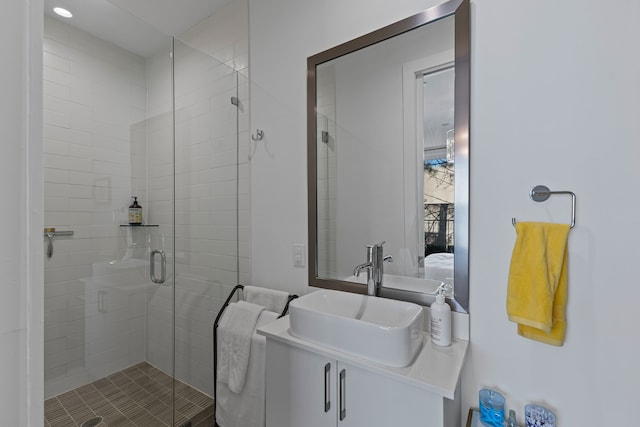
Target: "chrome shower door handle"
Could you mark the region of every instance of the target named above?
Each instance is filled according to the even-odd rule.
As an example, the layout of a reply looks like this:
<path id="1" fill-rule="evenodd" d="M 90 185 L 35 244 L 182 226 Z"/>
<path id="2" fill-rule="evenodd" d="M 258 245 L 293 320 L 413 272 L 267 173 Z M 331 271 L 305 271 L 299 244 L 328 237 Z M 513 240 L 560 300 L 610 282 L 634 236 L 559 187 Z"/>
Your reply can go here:
<path id="1" fill-rule="evenodd" d="M 160 250 L 153 250 L 150 255 L 150 278 L 153 283 L 161 284 L 165 282 L 166 278 L 166 255 L 164 251 Z M 155 255 L 160 253 L 161 259 L 161 274 L 159 280 L 155 275 Z"/>

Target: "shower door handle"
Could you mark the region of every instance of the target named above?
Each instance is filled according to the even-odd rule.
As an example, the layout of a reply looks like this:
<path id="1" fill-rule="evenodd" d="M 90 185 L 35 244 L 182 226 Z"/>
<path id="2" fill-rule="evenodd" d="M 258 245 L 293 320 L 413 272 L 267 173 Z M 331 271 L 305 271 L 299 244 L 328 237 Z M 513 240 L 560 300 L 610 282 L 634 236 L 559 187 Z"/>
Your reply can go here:
<path id="1" fill-rule="evenodd" d="M 165 282 L 166 276 L 166 255 L 164 251 L 160 250 L 153 250 L 150 255 L 150 278 L 153 283 L 161 284 Z M 159 280 L 155 275 L 155 255 L 160 253 L 161 261 L 161 274 Z"/>

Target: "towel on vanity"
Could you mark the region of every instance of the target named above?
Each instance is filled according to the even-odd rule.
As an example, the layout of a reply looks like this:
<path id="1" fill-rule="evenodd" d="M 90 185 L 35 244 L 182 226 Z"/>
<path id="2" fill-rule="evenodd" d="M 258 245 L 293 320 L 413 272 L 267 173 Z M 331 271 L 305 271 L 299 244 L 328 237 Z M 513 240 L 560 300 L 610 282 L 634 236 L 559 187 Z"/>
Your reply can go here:
<path id="1" fill-rule="evenodd" d="M 245 301 L 265 307 L 266 310 L 278 313 L 282 313 L 287 302 L 289 295 L 288 293 L 283 291 L 247 285 L 248 286 L 244 286 L 243 293 Z"/>
<path id="2" fill-rule="evenodd" d="M 251 340 L 260 314 L 264 311 L 264 307 L 243 301 L 239 301 L 228 306 L 218 326 L 218 349 L 217 376 L 220 381 L 227 384 L 230 390 L 236 393 L 240 393 L 244 387 L 250 354 Z"/>
<path id="3" fill-rule="evenodd" d="M 517 236 L 512 255 L 509 275 L 507 295 L 507 311 L 509 320 L 518 323 L 518 334 L 528 338 L 552 345 L 560 346 L 564 344 L 566 322 L 565 311 L 567 296 L 567 243 L 570 226 L 566 224 L 560 224 L 529 222 L 519 222 L 515 224 Z"/>

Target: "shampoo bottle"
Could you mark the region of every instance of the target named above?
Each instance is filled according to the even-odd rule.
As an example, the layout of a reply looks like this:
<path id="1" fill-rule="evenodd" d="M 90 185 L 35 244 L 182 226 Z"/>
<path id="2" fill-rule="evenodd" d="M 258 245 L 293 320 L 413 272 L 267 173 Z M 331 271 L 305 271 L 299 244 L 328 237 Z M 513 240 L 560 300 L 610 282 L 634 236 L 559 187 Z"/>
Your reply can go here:
<path id="1" fill-rule="evenodd" d="M 451 310 L 448 304 L 445 304 L 444 289 L 440 288 L 437 293 L 436 302 L 431 305 L 430 310 L 431 335 L 432 341 L 435 345 L 442 346 L 449 346 L 451 343 Z"/>
<path id="2" fill-rule="evenodd" d="M 133 196 L 134 202 L 129 207 L 128 213 L 129 223 L 133 225 L 138 225 L 142 224 L 142 207 L 138 204 L 137 200 L 137 196 Z"/>

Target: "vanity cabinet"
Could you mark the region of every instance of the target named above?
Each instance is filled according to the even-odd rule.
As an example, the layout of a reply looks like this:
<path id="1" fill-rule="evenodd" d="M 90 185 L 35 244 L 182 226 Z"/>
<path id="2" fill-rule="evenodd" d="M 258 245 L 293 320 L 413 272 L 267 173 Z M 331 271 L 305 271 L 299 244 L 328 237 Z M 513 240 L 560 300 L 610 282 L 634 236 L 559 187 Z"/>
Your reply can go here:
<path id="1" fill-rule="evenodd" d="M 267 337 L 266 356 L 266 427 L 324 427 L 453 426 L 459 426 L 459 404 L 412 384 L 361 367 L 351 361 L 312 351 Z"/>

